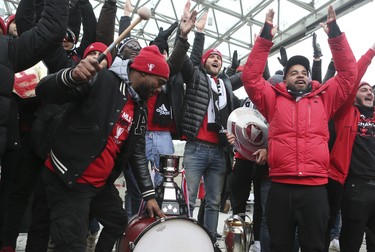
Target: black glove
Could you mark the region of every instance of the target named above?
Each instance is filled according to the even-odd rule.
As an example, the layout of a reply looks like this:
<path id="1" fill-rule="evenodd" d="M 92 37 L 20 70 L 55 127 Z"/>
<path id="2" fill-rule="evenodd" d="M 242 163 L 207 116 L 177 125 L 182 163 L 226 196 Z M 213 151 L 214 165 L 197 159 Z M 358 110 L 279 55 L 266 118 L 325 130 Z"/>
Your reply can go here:
<path id="1" fill-rule="evenodd" d="M 236 49 L 233 54 L 232 59 L 231 68 L 235 70 L 240 66 L 240 62 L 242 61 L 238 60 L 238 54 Z"/>
<path id="2" fill-rule="evenodd" d="M 313 33 L 313 39 L 312 44 L 314 52 L 313 56 L 314 58 L 318 58 L 322 56 L 323 56 L 320 45 L 319 44 L 318 42 L 317 44 L 316 37 L 317 37 L 316 33 Z"/>
<path id="3" fill-rule="evenodd" d="M 161 28 L 160 26 L 159 32 L 157 36 L 158 37 L 160 37 L 166 40 L 168 40 L 169 37 L 172 33 L 177 27 L 178 26 L 178 22 L 177 21 L 173 23 L 168 29 L 164 31 L 162 26 Z"/>
<path id="4" fill-rule="evenodd" d="M 164 31 L 162 27 L 159 28 L 159 32 L 157 36 L 154 40 L 150 42 L 150 45 L 156 45 L 159 49 L 160 53 L 164 53 L 165 50 L 169 56 L 169 50 L 168 39 L 171 34 L 176 28 L 178 24 L 178 22 L 174 22 L 168 29 Z"/>
<path id="5" fill-rule="evenodd" d="M 279 48 L 281 58 L 279 57 L 277 58 L 281 65 L 284 67 L 287 65 L 288 58 L 287 56 L 286 49 L 284 47 L 280 47 L 280 50 Z"/>

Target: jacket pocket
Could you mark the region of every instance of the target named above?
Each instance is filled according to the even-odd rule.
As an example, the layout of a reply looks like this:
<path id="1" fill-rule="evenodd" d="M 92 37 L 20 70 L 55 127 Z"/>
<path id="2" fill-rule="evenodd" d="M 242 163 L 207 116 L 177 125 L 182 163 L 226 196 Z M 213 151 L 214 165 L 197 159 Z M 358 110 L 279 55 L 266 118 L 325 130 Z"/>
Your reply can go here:
<path id="1" fill-rule="evenodd" d="M 99 130 L 99 126 L 97 125 L 72 125 L 68 127 L 68 132 L 70 132 L 80 134 L 89 134 L 97 132 Z"/>

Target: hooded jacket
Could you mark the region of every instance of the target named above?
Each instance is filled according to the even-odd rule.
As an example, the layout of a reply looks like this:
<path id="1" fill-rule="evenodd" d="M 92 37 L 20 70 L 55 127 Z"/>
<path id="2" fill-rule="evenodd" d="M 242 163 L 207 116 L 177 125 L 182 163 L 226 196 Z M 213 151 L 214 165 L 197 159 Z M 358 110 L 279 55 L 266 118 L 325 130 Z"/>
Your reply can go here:
<path id="1" fill-rule="evenodd" d="M 350 95 L 357 76 L 357 67 L 355 59 L 344 33 L 337 37 L 328 40 L 338 74 L 323 85 L 315 81 L 311 82 L 311 92 L 302 97 L 295 98 L 288 93 L 285 83 L 279 83 L 274 86 L 270 85 L 262 76 L 268 55 L 273 43 L 266 39 L 259 37 L 253 47 L 243 71 L 242 80 L 246 91 L 250 98 L 269 123 L 268 158 L 270 169 L 269 173 L 272 181 L 291 184 L 318 185 L 325 184 L 328 180 L 329 154 L 327 141 L 329 137 L 328 126 L 328 121 Z"/>
<path id="2" fill-rule="evenodd" d="M 357 107 L 353 105 L 360 82 L 368 67 L 371 63 L 372 58 L 375 56 L 375 52 L 370 48 L 358 61 L 357 65 L 358 67 L 358 76 L 351 94 L 346 102 L 335 115 L 333 118 L 336 136 L 334 145 L 331 151 L 329 171 L 329 177 L 343 184 L 348 174 L 351 158 L 353 146 L 357 132 L 358 127 L 358 123 L 360 119 L 360 113 Z"/>

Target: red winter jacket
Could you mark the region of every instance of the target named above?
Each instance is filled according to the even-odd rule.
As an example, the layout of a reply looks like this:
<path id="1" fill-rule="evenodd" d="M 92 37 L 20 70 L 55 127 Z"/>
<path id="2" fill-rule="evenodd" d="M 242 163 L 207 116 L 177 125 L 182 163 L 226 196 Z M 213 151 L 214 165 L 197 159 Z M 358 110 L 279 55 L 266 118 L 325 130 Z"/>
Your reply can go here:
<path id="1" fill-rule="evenodd" d="M 375 51 L 369 49 L 360 59 L 357 64 L 358 68 L 358 75 L 352 93 L 346 102 L 335 115 L 333 119 L 334 120 L 336 136 L 335 142 L 331 151 L 329 173 L 329 177 L 343 184 L 348 174 L 354 140 L 357 133 L 358 124 L 360 117 L 360 113 L 357 108 L 353 105 L 358 89 L 359 84 L 368 67 L 371 63 L 372 58 L 375 56 Z"/>
<path id="2" fill-rule="evenodd" d="M 357 76 L 357 67 L 355 58 L 344 34 L 328 40 L 338 74 L 323 85 L 315 81 L 311 82 L 312 90 L 309 94 L 297 100 L 289 94 L 283 81 L 272 87 L 262 76 L 272 42 L 263 38 L 258 38 L 250 54 L 243 71 L 242 81 L 249 97 L 269 123 L 268 156 L 268 161 L 270 168 L 270 176 L 272 181 L 291 184 L 318 185 L 327 183 L 329 162 L 328 137 L 329 139 L 328 121 L 341 106 L 350 94 Z"/>

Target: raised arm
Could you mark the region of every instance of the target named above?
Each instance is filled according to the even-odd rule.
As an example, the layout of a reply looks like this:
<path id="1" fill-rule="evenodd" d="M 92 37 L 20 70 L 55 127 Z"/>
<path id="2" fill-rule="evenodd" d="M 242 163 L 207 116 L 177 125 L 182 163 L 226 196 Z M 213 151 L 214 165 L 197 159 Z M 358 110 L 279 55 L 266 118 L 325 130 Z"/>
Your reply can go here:
<path id="1" fill-rule="evenodd" d="M 316 33 L 313 33 L 312 37 L 313 57 L 313 63 L 312 67 L 311 76 L 312 80 L 315 80 L 319 82 L 320 83 L 322 83 L 322 75 L 321 64 L 322 62 L 321 57 L 323 56 L 322 53 L 321 48 L 318 42 L 317 41 L 317 37 Z"/>
<path id="2" fill-rule="evenodd" d="M 327 34 L 329 38 L 328 42 L 330 47 L 337 72 L 336 76 L 327 81 L 326 85 L 331 85 L 323 95 L 327 111 L 334 113 L 340 108 L 351 93 L 357 77 L 357 66 L 355 58 L 347 40 L 345 36 L 337 25 L 335 12 L 332 6 L 328 6 L 327 22 L 321 24 L 324 30 Z M 325 99 L 325 97 L 336 97 L 333 99 Z M 331 117 L 333 113 L 328 116 Z"/>
<path id="3" fill-rule="evenodd" d="M 267 13 L 265 22 L 261 34 L 256 40 L 254 46 L 251 51 L 243 70 L 242 77 L 243 85 L 249 97 L 263 115 L 270 115 L 269 110 L 273 110 L 275 106 L 275 99 L 276 95 L 271 85 L 263 78 L 263 74 L 269 54 L 270 49 L 273 45 L 272 40 L 277 31 L 277 27 L 273 25 L 274 10 L 270 9 Z M 269 118 L 265 118 L 270 122 Z"/>
<path id="4" fill-rule="evenodd" d="M 77 49 L 77 54 L 82 58 L 85 50 L 91 43 L 95 42 L 96 34 L 96 27 L 97 23 L 96 19 L 91 3 L 87 0 L 80 0 L 78 1 L 80 12 L 82 17 L 82 21 L 83 33 L 81 40 L 80 45 Z"/>
<path id="5" fill-rule="evenodd" d="M 107 45 L 108 46 L 114 41 L 115 25 L 116 15 L 117 9 L 116 0 L 105 0 L 102 7 L 98 20 L 96 28 L 96 42 L 101 42 Z"/>
<path id="6" fill-rule="evenodd" d="M 26 31 L 20 36 L 12 40 L 9 44 L 8 57 L 13 66 L 15 73 L 26 69 L 34 65 L 38 62 L 52 50 L 60 46 L 66 30 L 68 13 L 67 1 L 55 0 L 46 0 L 42 17 L 35 27 Z"/>
<path id="7" fill-rule="evenodd" d="M 196 23 L 195 25 L 195 29 L 196 29 L 194 41 L 191 54 L 190 53 L 190 58 L 194 66 L 199 66 L 203 54 L 205 37 L 204 32 L 204 26 L 205 28 L 208 12 L 208 10 L 204 12 L 204 13 Z"/>
<path id="8" fill-rule="evenodd" d="M 131 4 L 131 2 L 130 0 L 126 0 L 125 2 L 124 9 L 124 15 L 120 18 L 118 35 L 120 35 L 129 25 L 130 27 L 131 21 L 131 16 L 133 13 L 134 9 Z M 131 35 L 129 34 L 127 37 L 128 37 Z"/>

